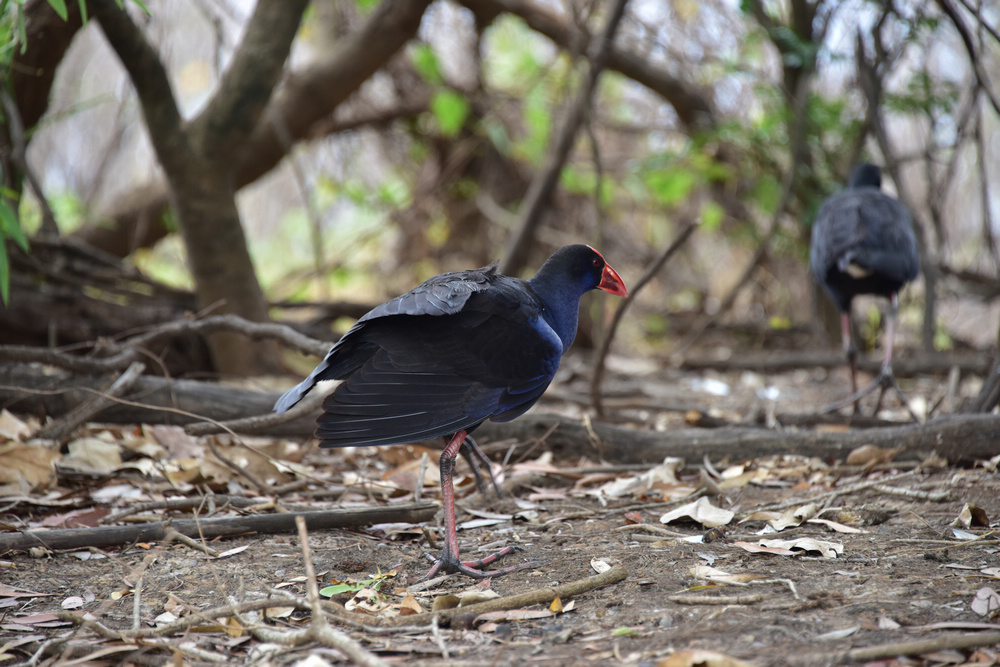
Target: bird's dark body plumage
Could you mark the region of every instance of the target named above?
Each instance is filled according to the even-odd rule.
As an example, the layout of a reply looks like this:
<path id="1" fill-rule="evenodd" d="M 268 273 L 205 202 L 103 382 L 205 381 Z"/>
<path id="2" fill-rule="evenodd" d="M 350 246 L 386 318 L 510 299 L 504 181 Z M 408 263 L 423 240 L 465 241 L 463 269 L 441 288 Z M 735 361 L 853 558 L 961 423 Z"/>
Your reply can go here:
<path id="1" fill-rule="evenodd" d="M 891 365 L 894 333 L 897 315 L 897 293 L 907 283 L 917 278 L 920 271 L 919 251 L 910 216 L 900 202 L 881 191 L 881 170 L 872 164 L 862 164 L 854 169 L 847 189 L 828 198 L 819 210 L 813 227 L 810 254 L 810 263 L 813 274 L 834 301 L 841 312 L 843 344 L 851 369 L 852 397 L 846 402 L 854 402 L 856 410 L 859 398 L 878 386 L 892 386 L 902 399 L 902 393 L 893 379 Z M 853 341 L 851 328 L 851 308 L 854 297 L 861 294 L 871 294 L 890 298 L 890 307 L 887 319 L 885 353 L 881 375 L 869 388 L 859 393 L 857 389 L 856 368 L 857 351 Z"/>
<path id="2" fill-rule="evenodd" d="M 335 391 L 325 398 L 316 433 L 323 447 L 402 444 L 441 436 L 452 438 L 441 458 L 447 534 L 444 554 L 432 573 L 442 564 L 475 577 L 484 574 L 457 559 L 451 474 L 455 455 L 470 432 L 486 420 L 509 421 L 526 412 L 541 396 L 557 371 L 562 356 L 575 339 L 580 297 L 595 287 L 619 296 L 627 293 L 619 275 L 590 246 L 574 245 L 557 250 L 530 281 L 501 275 L 495 266 L 438 275 L 365 314 L 331 349 L 324 359 L 305 380 L 282 396 L 274 406 L 277 413 L 290 409 L 321 380 L 341 380 Z"/>
<path id="3" fill-rule="evenodd" d="M 855 170 L 848 189 L 829 198 L 820 209 L 813 228 L 810 261 L 813 273 L 843 312 L 849 312 L 853 298 L 860 294 L 872 294 L 889 297 L 919 275 L 920 267 L 919 255 L 911 219 L 905 208 L 895 199 L 880 190 L 881 178 L 878 168 L 872 165 L 861 165 Z"/>

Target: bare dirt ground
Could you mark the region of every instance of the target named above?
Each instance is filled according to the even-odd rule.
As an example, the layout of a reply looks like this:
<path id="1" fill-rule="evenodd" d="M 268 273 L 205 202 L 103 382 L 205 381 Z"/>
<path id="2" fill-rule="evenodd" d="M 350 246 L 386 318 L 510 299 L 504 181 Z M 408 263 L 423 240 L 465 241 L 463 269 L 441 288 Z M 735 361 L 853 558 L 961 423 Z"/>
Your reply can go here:
<path id="1" fill-rule="evenodd" d="M 787 457 L 744 460 L 736 450 L 723 460 L 663 466 L 654 480 L 612 461 L 551 460 L 537 443 L 516 443 L 505 467 L 496 467 L 507 497 L 481 496 L 467 474 L 459 486 L 462 554 L 485 554 L 511 542 L 523 547 L 504 564 L 539 559 L 543 564 L 486 582 L 454 576 L 407 595 L 406 587 L 426 573 L 428 544 L 419 524 L 310 532 L 309 543 L 320 586 L 341 585 L 328 604 L 330 623 L 384 663 L 415 665 L 739 665 L 738 659 L 757 665 L 1000 665 L 1000 539 L 1000 477 L 994 465 L 958 468 L 941 459 L 878 461 L 849 465 L 841 461 Z M 0 555 L 0 661 L 4 664 L 239 664 L 349 664 L 341 650 L 300 637 L 310 624 L 303 553 L 296 535 L 250 534 L 208 542 L 215 556 L 178 542 L 135 543 L 123 548 L 36 549 Z M 251 485 L 213 460 L 201 441 L 173 430 L 114 427 L 105 438 L 125 456 L 111 472 L 79 472 L 91 453 L 65 455 L 50 486 L 0 498 L 4 530 L 94 525 L 103 516 L 146 502 L 196 498 L 210 490 L 221 496 L 255 495 Z M 267 501 L 292 510 L 411 502 L 421 449 L 303 450 L 296 443 L 254 441 L 254 446 L 293 460 L 281 471 L 251 457 L 243 462 L 260 477 L 291 486 L 253 507 L 200 512 L 201 517 L 270 512 Z M 659 387 L 664 401 L 682 400 L 722 419 L 740 420 L 764 401 L 774 401 L 780 411 L 806 413 L 845 394 L 847 374 L 798 371 L 764 379 L 752 373 L 648 373 L 644 381 Z M 428 610 L 448 594 L 488 590 L 505 597 L 587 579 L 606 565 L 625 567 L 625 580 L 561 599 L 561 613 L 546 601 L 486 615 L 470 612 L 431 623 L 426 615 L 391 620 L 410 611 Z M 734 515 L 714 530 L 689 518 L 661 524 L 661 516 L 698 498 Z M 617 411 L 616 419 L 668 429 L 683 416 L 649 409 L 648 396 L 642 407 Z M 943 378 L 924 378 L 902 384 L 920 406 L 940 399 Z M 198 617 L 205 609 L 258 601 L 271 595 L 273 611 Z M 191 510 L 167 509 L 161 503 L 117 522 L 192 517 Z M 798 509 L 782 530 L 763 535 L 768 517 Z M 482 443 L 496 460 L 504 459 L 512 443 Z M 575 413 L 577 407 L 549 399 L 536 409 Z M 761 547 L 761 540 L 802 540 L 803 547 Z M 422 492 L 437 499 L 433 460 Z M 897 402 L 890 398 L 884 417 L 906 420 Z M 974 395 L 975 379 L 958 385 L 957 397 Z M 350 607 L 352 623 L 337 620 Z M 91 619 L 82 627 L 69 613 Z M 587 390 L 564 384 L 556 390 Z"/>

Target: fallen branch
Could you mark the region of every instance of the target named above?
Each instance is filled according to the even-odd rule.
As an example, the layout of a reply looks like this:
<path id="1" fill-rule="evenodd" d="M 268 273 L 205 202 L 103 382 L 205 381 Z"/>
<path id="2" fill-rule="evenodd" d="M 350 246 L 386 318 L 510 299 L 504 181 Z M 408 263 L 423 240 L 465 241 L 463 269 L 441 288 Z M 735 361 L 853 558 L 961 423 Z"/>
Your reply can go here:
<path id="1" fill-rule="evenodd" d="M 659 463 L 669 455 L 697 462 L 707 456 L 711 460 L 733 457 L 743 459 L 790 454 L 844 460 L 853 449 L 863 445 L 902 449 L 896 460 L 914 457 L 921 459 L 934 452 L 955 464 L 971 464 L 978 460 L 986 460 L 1000 453 L 1000 415 L 967 415 L 944 417 L 924 423 L 842 432 L 808 431 L 774 431 L 756 428 L 704 429 L 680 428 L 663 431 L 642 430 L 592 422 L 589 426 L 599 441 L 592 442 L 588 428 L 578 420 L 548 414 L 529 414 L 508 423 L 484 423 L 476 432 L 488 440 L 514 439 L 524 442 L 534 440 L 556 425 L 546 441 L 547 449 L 571 458 L 586 456 L 621 463 Z"/>
<path id="2" fill-rule="evenodd" d="M 422 503 L 383 507 L 369 507 L 308 512 L 242 516 L 194 520 L 177 520 L 125 526 L 107 526 L 77 529 L 41 530 L 0 534 L 0 552 L 26 549 L 39 546 L 54 550 L 126 545 L 136 542 L 152 542 L 164 540 L 171 530 L 186 536 L 208 539 L 249 534 L 295 533 L 295 517 L 303 516 L 311 530 L 356 527 L 379 523 L 396 522 L 418 523 L 431 520 L 438 509 L 436 504 Z"/>
<path id="3" fill-rule="evenodd" d="M 532 605 L 543 604 L 547 605 L 557 598 L 564 600 L 580 595 L 586 592 L 621 582 L 627 577 L 627 572 L 623 565 L 617 564 L 605 572 L 594 576 L 557 586 L 541 588 L 524 593 L 485 601 L 480 603 L 439 611 L 387 619 L 377 625 L 391 627 L 398 625 L 420 625 L 431 622 L 435 616 L 439 624 L 448 626 L 456 617 L 469 615 L 476 616 L 483 613 L 516 609 Z"/>
<path id="4" fill-rule="evenodd" d="M 43 427 L 35 436 L 41 439 L 57 440 L 61 443 L 66 441 L 77 428 L 91 419 L 113 403 L 113 399 L 127 393 L 133 386 L 145 368 L 144 364 L 136 361 L 131 363 L 127 370 L 97 395 L 93 397 L 88 401 L 81 404 L 58 420 L 50 423 Z"/>
<path id="5" fill-rule="evenodd" d="M 765 594 L 752 594 L 719 596 L 703 594 L 704 595 L 671 595 L 667 596 L 667 600 L 678 604 L 695 605 L 744 605 L 757 604 L 765 599 Z"/>
<path id="6" fill-rule="evenodd" d="M 726 371 L 749 370 L 765 374 L 771 374 L 807 368 L 822 368 L 833 369 L 847 366 L 844 353 L 831 351 L 814 351 L 782 350 L 774 352 L 739 354 L 725 357 L 685 356 L 679 365 L 681 370 L 703 370 Z M 954 353 L 924 352 L 910 357 L 897 358 L 893 359 L 893 373 L 897 377 L 946 374 L 954 368 L 965 374 L 987 375 L 990 371 L 990 355 L 979 352 Z M 860 357 L 858 361 L 858 369 L 870 373 L 879 373 L 883 360 Z"/>
<path id="7" fill-rule="evenodd" d="M 974 634 L 948 635 L 941 637 L 858 648 L 839 653 L 831 651 L 820 654 L 811 654 L 803 656 L 803 664 L 819 664 L 826 665 L 856 663 L 864 663 L 885 658 L 893 658 L 906 655 L 919 655 L 937 651 L 965 649 L 1000 643 L 1000 632 L 993 631 Z"/>
<path id="8" fill-rule="evenodd" d="M 901 457 L 922 458 L 933 451 L 955 464 L 970 464 L 1000 454 L 1000 415 L 957 415 L 938 418 L 926 423 L 835 432 L 796 430 L 778 431 L 759 428 L 676 429 L 657 431 L 622 427 L 593 421 L 589 429 L 578 420 L 544 413 L 531 413 L 509 423 L 485 422 L 476 433 L 491 441 L 513 439 L 523 442 L 536 442 L 551 429 L 556 429 L 546 439 L 546 447 L 575 459 L 582 455 L 622 463 L 657 463 L 670 455 L 697 462 L 706 456 L 714 460 L 735 456 L 746 459 L 764 456 L 792 454 L 842 460 L 855 448 L 867 444 L 889 448 L 902 447 Z M 137 380 L 131 400 L 140 401 L 150 407 L 117 404 L 100 413 L 100 420 L 113 423 L 155 423 L 190 424 L 198 419 L 177 413 L 178 408 L 221 422 L 269 413 L 279 394 L 223 387 L 215 384 L 144 376 Z M 40 414 L 58 415 L 73 408 L 106 382 L 105 378 L 47 371 L 38 367 L 0 365 L 0 401 L 5 408 Z M 310 437 L 319 411 L 304 411 L 285 423 L 270 422 L 256 434 L 285 437 Z M 38 387 L 29 391 L 18 387 Z"/>

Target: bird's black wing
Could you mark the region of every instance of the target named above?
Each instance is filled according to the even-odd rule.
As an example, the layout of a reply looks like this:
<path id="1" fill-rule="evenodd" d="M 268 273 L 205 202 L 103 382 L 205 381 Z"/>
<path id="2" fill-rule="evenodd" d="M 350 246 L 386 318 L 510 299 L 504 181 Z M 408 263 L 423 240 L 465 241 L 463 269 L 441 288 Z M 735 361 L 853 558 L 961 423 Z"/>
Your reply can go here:
<path id="1" fill-rule="evenodd" d="M 471 295 L 485 291 L 496 274 L 496 266 L 492 265 L 481 269 L 437 275 L 408 292 L 376 307 L 363 316 L 331 349 L 320 363 L 304 380 L 281 396 L 274 406 L 275 413 L 283 413 L 300 401 L 318 382 L 329 380 L 342 380 L 362 365 L 374 353 L 375 348 L 365 341 L 361 333 L 371 323 L 385 317 L 408 315 L 414 316 L 423 315 L 438 316 L 454 314 L 460 312 Z"/>
<path id="2" fill-rule="evenodd" d="M 895 199 L 874 188 L 864 188 L 846 191 L 828 199 L 819 211 L 813 228 L 809 262 L 814 275 L 831 290 L 830 272 L 835 270 L 846 273 L 852 264 L 860 271 L 875 273 L 889 283 L 903 284 L 916 278 L 919 273 L 919 255 L 910 217 L 905 208 Z"/>
<path id="3" fill-rule="evenodd" d="M 526 411 L 541 396 L 558 367 L 563 350 L 557 334 L 538 316 L 537 305 L 524 302 L 526 294 L 516 289 L 508 293 L 495 287 L 489 294 L 474 294 L 459 313 L 442 316 L 387 316 L 370 323 L 364 333 L 365 342 L 375 346 L 375 352 L 326 398 L 316 434 L 325 446 L 370 445 L 393 444 L 452 434 L 462 429 L 470 430 L 487 419 L 510 420 Z"/>
<path id="4" fill-rule="evenodd" d="M 867 191 L 863 193 L 861 213 L 863 225 L 866 231 L 866 242 L 856 250 L 851 261 L 862 267 L 878 273 L 890 281 L 902 284 L 913 280 L 918 276 L 920 269 L 919 253 L 911 219 L 904 206 L 895 199 L 880 193 Z"/>

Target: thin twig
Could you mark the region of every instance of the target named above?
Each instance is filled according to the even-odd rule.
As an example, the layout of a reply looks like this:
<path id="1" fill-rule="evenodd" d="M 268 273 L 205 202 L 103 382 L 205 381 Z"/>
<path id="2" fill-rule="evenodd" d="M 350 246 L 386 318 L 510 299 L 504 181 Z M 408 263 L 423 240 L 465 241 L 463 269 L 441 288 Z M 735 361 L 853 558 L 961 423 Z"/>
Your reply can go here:
<path id="1" fill-rule="evenodd" d="M 135 360 L 117 379 L 90 400 L 80 404 L 61 418 L 50 423 L 41 429 L 34 436 L 38 438 L 64 442 L 77 428 L 97 415 L 113 403 L 112 399 L 129 391 L 145 369 L 145 365 Z"/>
<path id="2" fill-rule="evenodd" d="M 594 363 L 590 386 L 592 404 L 598 416 L 603 416 L 603 408 L 601 394 L 601 388 L 605 371 L 605 361 L 618 326 L 626 311 L 635 299 L 640 290 L 655 277 L 674 253 L 684 244 L 698 226 L 700 222 L 694 222 L 685 226 L 676 237 L 653 262 L 649 264 L 643 274 L 632 287 L 628 294 L 621 302 L 615 312 L 605 332 L 600 349 Z"/>
<path id="3" fill-rule="evenodd" d="M 28 162 L 26 157 L 27 143 L 20 113 L 6 86 L 0 86 L 0 102 L 6 115 L 6 124 L 13 146 L 12 157 L 15 164 L 25 177 L 37 200 L 42 212 L 42 218 L 40 232 L 45 235 L 52 237 L 58 237 L 59 231 L 53 211 L 48 202 L 40 182 Z"/>
<path id="4" fill-rule="evenodd" d="M 591 42 L 588 49 L 589 69 L 586 79 L 573 102 L 570 106 L 547 156 L 545 164 L 532 181 L 522 203 L 518 226 L 507 242 L 500 270 L 507 275 L 517 271 L 523 263 L 525 250 L 528 246 L 539 223 L 573 145 L 574 140 L 589 107 L 599 78 L 607 63 L 616 30 L 624 13 L 628 0 L 616 0 L 609 11 L 606 25 L 599 36 Z"/>

